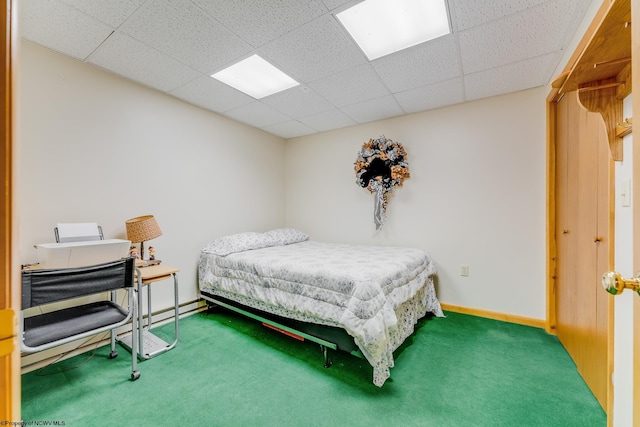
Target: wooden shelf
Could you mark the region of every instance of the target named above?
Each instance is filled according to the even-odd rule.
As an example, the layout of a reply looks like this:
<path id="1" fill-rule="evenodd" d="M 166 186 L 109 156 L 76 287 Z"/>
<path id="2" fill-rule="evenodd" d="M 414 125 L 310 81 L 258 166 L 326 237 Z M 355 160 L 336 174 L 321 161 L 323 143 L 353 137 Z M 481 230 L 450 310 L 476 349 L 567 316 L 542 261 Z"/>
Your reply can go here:
<path id="1" fill-rule="evenodd" d="M 617 0 L 610 5 L 608 11 L 595 32 L 591 37 L 587 45 L 572 68 L 565 72 L 566 76 L 558 91 L 561 93 L 577 90 L 585 85 L 618 77 L 626 67 L 630 68 L 631 58 L 631 11 L 630 0 Z M 631 84 L 630 72 L 628 78 L 624 77 Z M 627 82 L 618 81 L 622 86 Z"/>
<path id="2" fill-rule="evenodd" d="M 614 0 L 604 2 L 599 11 L 598 16 L 581 41 L 578 53 L 573 56 L 568 66 L 552 83 L 552 92 L 548 100 L 557 102 L 565 93 L 577 91 L 580 102 L 587 110 L 601 114 L 604 120 L 610 147 L 612 158 L 618 161 L 622 160 L 622 137 L 631 132 L 631 125 L 624 125 L 622 100 L 631 93 L 632 87 L 631 64 L 631 0 Z"/>

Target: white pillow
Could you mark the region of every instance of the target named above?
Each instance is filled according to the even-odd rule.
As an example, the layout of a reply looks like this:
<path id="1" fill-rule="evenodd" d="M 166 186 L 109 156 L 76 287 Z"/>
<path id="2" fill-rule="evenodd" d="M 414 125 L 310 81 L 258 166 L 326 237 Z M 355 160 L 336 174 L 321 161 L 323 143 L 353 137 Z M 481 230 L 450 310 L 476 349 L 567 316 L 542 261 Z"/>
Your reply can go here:
<path id="1" fill-rule="evenodd" d="M 284 228 L 280 229 L 275 229 L 265 233 L 264 234 L 268 241 L 270 246 L 286 245 L 290 244 L 297 243 L 308 240 L 309 236 L 305 233 L 295 229 L 289 228 Z"/>
<path id="2" fill-rule="evenodd" d="M 232 235 L 223 236 L 212 241 L 202 250 L 202 252 L 214 254 L 220 256 L 225 256 L 232 253 L 255 249 L 258 249 L 271 246 L 270 240 L 266 238 L 264 233 L 250 232 L 245 232 Z"/>

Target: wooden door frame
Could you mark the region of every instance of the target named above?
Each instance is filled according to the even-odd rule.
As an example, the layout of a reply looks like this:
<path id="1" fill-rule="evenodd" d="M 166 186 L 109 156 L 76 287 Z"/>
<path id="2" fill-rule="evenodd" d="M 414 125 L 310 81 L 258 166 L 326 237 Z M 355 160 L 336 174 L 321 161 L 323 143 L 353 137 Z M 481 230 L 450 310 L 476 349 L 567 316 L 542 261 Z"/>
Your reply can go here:
<path id="1" fill-rule="evenodd" d="M 19 302 L 17 297 L 20 287 L 18 281 L 19 265 L 15 263 L 18 259 L 14 208 L 15 164 L 15 131 L 16 127 L 15 112 L 15 83 L 18 39 L 17 24 L 17 0 L 3 0 L 0 16 L 0 25 L 2 29 L 2 42 L 0 48 L 3 52 L 2 68 L 0 66 L 0 78 L 4 95 L 0 107 L 1 112 L 0 131 L 2 135 L 0 142 L 0 158 L 2 162 L 2 173 L 4 180 L 3 190 L 0 194 L 0 256 L 2 260 L 0 271 L 2 286 L 0 295 L 0 421 L 17 421 L 21 420 L 20 403 L 20 354 L 17 342 L 17 314 L 19 310 Z"/>
<path id="2" fill-rule="evenodd" d="M 640 272 L 640 149 L 638 145 L 640 141 L 640 132 L 634 136 L 632 193 L 633 203 L 633 264 L 635 273 Z M 637 118 L 640 114 L 640 0 L 632 0 L 631 5 L 632 21 L 636 21 L 632 26 L 632 87 L 639 88 L 632 95 L 632 114 L 636 116 L 636 123 L 638 122 Z M 635 296 L 633 313 L 633 361 L 633 426 L 640 426 L 640 301 L 640 297 Z"/>

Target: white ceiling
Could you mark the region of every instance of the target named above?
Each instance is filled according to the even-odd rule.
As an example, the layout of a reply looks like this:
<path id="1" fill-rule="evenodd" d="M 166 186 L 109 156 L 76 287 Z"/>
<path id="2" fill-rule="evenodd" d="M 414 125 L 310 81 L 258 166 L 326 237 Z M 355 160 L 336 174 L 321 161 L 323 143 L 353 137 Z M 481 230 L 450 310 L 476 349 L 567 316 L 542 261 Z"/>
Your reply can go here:
<path id="1" fill-rule="evenodd" d="M 284 138 L 290 138 L 540 86 L 548 83 L 591 0 L 447 0 L 451 19 L 451 34 L 369 62 L 334 16 L 358 0 L 22 0 L 20 28 L 23 38 L 204 108 Z M 300 82 L 300 86 L 257 100 L 215 80 L 210 75 L 254 53 L 258 54 Z"/>

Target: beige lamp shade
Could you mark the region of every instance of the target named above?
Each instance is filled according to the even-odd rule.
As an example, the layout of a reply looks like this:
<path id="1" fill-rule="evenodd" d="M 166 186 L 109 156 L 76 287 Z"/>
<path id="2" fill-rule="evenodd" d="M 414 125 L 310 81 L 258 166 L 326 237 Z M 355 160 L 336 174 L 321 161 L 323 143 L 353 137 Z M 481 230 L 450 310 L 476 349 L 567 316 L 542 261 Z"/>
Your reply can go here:
<path id="1" fill-rule="evenodd" d="M 156 238 L 162 235 L 162 233 L 153 215 L 147 215 L 130 219 L 126 221 L 126 231 L 128 240 L 134 243 L 143 242 Z"/>

